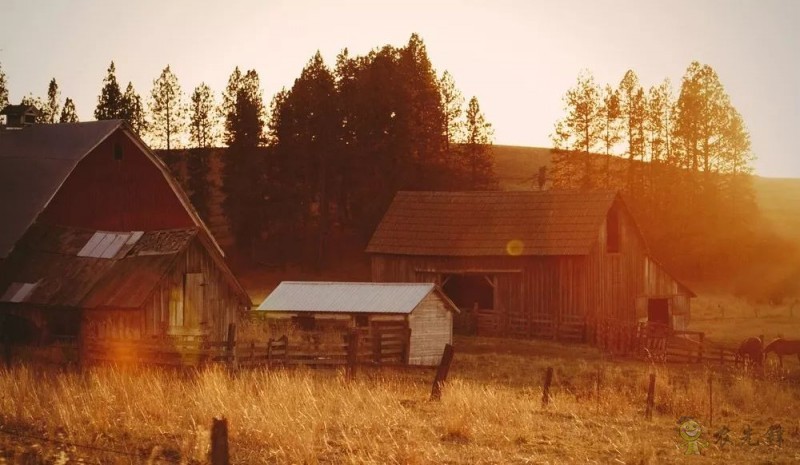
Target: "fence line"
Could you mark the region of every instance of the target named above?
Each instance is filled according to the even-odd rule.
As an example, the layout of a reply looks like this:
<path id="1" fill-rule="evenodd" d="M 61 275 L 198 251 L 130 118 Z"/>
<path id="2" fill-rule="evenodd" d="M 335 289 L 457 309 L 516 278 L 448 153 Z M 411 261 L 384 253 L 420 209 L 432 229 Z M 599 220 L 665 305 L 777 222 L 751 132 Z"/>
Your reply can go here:
<path id="1" fill-rule="evenodd" d="M 291 340 L 285 335 L 277 339 L 271 338 L 264 342 L 237 342 L 235 325 L 230 325 L 227 341 L 210 342 L 199 340 L 172 339 L 153 341 L 141 341 L 100 339 L 84 341 L 82 352 L 85 362 L 141 363 L 177 366 L 201 366 L 213 363 L 222 363 L 232 369 L 243 367 L 265 367 L 303 365 L 311 366 L 388 365 L 408 365 L 410 342 L 410 329 L 403 327 L 378 328 L 370 332 L 355 329 L 348 332 L 334 333 L 299 333 L 299 338 Z"/>
<path id="2" fill-rule="evenodd" d="M 40 436 L 36 436 L 5 430 L 0 427 L 0 434 L 38 441 L 42 441 L 63 446 L 72 447 L 82 449 L 119 455 L 139 459 L 145 459 L 149 461 L 154 461 L 170 463 L 181 463 L 181 461 L 158 457 L 144 457 L 140 454 L 136 454 L 134 453 L 96 446 L 74 443 Z"/>

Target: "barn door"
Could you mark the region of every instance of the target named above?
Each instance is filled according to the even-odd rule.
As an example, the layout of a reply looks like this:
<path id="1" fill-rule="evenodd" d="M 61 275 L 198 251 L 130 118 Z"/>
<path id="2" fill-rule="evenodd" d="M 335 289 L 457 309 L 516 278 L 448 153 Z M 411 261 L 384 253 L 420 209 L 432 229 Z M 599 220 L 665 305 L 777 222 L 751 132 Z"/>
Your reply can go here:
<path id="1" fill-rule="evenodd" d="M 188 328 L 195 328 L 200 326 L 205 321 L 204 304 L 204 282 L 202 273 L 185 273 L 184 290 L 185 299 L 184 312 L 184 318 L 183 325 Z"/>

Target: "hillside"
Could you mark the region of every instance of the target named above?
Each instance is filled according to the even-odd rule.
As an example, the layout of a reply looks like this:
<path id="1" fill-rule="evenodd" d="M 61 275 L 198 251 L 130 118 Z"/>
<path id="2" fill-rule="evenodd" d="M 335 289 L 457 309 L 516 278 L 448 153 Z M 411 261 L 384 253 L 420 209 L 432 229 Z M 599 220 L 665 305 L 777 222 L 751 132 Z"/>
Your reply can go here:
<path id="1" fill-rule="evenodd" d="M 768 178 L 755 176 L 753 185 L 759 206 L 766 219 L 771 223 L 778 234 L 800 245 L 800 185 L 800 179 L 794 178 Z M 536 189 L 536 178 L 540 165 L 550 167 L 551 157 L 551 149 L 547 148 L 494 145 L 493 150 L 495 157 L 495 168 L 502 189 L 511 190 L 527 190 Z"/>

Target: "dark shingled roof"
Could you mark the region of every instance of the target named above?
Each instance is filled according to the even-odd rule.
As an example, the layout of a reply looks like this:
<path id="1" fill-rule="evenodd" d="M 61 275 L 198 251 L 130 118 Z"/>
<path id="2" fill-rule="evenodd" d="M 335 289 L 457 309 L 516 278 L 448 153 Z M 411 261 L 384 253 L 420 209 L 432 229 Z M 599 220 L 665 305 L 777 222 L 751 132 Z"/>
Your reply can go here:
<path id="1" fill-rule="evenodd" d="M 368 253 L 441 256 L 498 256 L 512 253 L 520 255 L 587 255 L 593 243 L 598 239 L 599 229 L 618 194 L 611 192 L 590 192 L 548 191 L 544 192 L 398 192 L 374 234 L 367 248 Z"/>
<path id="2" fill-rule="evenodd" d="M 96 256 L 78 256 L 83 247 L 95 235 L 96 231 L 56 226 L 47 226 L 36 223 L 20 240 L 11 255 L 0 264 L 0 302 L 18 302 L 59 307 L 88 308 L 106 307 L 119 308 L 137 308 L 143 304 L 181 253 L 198 233 L 198 228 L 152 231 L 135 236 L 137 242 L 121 248 L 111 258 L 100 258 Z M 16 291 L 25 283 L 36 284 L 29 292 L 15 296 Z"/>

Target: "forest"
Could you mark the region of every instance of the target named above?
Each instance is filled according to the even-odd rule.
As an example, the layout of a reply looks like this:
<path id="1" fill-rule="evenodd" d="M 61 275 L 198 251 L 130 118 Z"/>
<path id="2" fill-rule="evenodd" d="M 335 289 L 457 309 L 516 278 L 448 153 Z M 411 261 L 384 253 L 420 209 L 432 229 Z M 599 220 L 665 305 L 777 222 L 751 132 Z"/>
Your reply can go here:
<path id="1" fill-rule="evenodd" d="M 223 149 L 224 210 L 236 239 L 237 250 L 247 256 L 258 250 L 275 262 L 307 261 L 306 265 L 322 269 L 339 233 L 350 234 L 364 245 L 397 190 L 476 190 L 501 188 L 493 167 L 493 132 L 475 96 L 466 101 L 449 72 L 438 73 L 430 61 L 423 40 L 415 33 L 403 47 L 383 45 L 362 56 L 353 56 L 344 48 L 331 66 L 316 52 L 290 87 L 281 90 L 266 105 L 257 71 L 234 69 L 219 98 L 204 82 L 194 88 L 187 100 L 169 65 L 157 76 L 146 102 L 129 83 L 123 92 L 113 62 L 109 65 L 94 113 L 96 119 L 123 119 L 173 167 L 177 157 L 186 157 L 187 172 L 182 181 L 199 213 L 207 218 L 209 197 L 208 153 Z M 779 300 L 795 290 L 800 277 L 797 247 L 773 233 L 761 217 L 752 186 L 753 159 L 747 128 L 711 65 L 690 63 L 676 92 L 668 80 L 645 90 L 633 69 L 625 72 L 618 84 L 598 85 L 589 71 L 582 72 L 564 95 L 564 117 L 554 123 L 552 165 L 530 174 L 542 188 L 620 190 L 637 217 L 653 254 L 686 280 L 723 286 L 736 292 Z M 62 105 L 56 79 L 51 79 L 46 98 L 27 95 L 22 101 L 40 109 L 40 123 L 77 122 L 74 102 L 68 97 Z M 7 81 L 0 67 L 0 107 L 8 103 Z"/>

